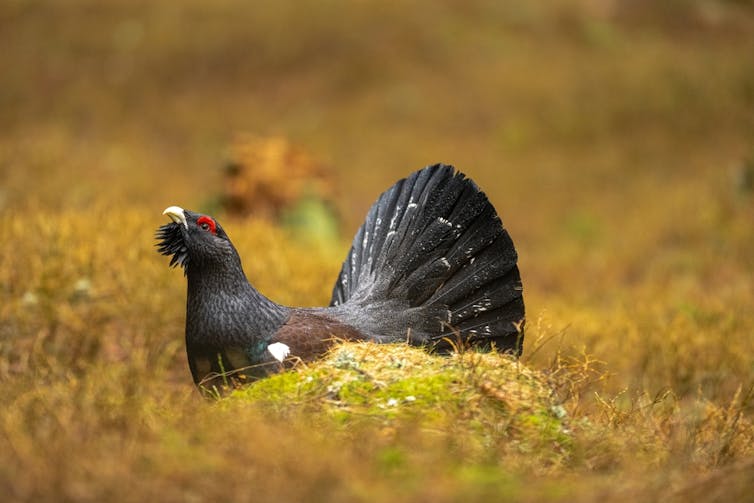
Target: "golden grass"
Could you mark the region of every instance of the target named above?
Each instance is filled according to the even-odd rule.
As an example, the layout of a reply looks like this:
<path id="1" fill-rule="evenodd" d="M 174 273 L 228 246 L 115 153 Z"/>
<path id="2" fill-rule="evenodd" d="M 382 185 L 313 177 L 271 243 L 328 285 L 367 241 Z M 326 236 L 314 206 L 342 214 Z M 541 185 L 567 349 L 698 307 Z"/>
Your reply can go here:
<path id="1" fill-rule="evenodd" d="M 10 2 L 0 6 L 3 78 L 0 89 L 0 448 L 0 492 L 10 500 L 143 501 L 155 500 L 460 501 L 743 501 L 750 497 L 753 465 L 754 323 L 754 196 L 744 160 L 753 153 L 751 111 L 754 107 L 754 19 L 749 2 L 671 2 L 659 9 L 646 2 L 617 2 L 613 11 L 600 2 L 565 0 L 506 6 L 484 1 L 401 4 L 314 2 L 138 2 L 80 0 L 39 6 Z M 238 133 L 286 136 L 335 168 L 344 233 L 341 241 L 315 246 L 267 222 L 220 217 L 243 257 L 247 273 L 263 293 L 290 305 L 326 304 L 350 237 L 371 201 L 396 178 L 430 162 L 452 162 L 479 182 L 498 209 L 517 244 L 529 315 L 524 356 L 517 365 L 482 356 L 476 366 L 405 349 L 412 373 L 390 368 L 384 384 L 359 389 L 362 402 L 326 393 L 295 400 L 284 385 L 306 377 L 343 380 L 331 357 L 213 404 L 202 399 L 190 383 L 183 346 L 185 282 L 152 248 L 160 211 L 172 203 L 199 210 L 220 193 L 224 150 Z M 385 413 L 386 391 L 417 385 L 414 376 L 443 398 L 411 403 L 417 414 Z M 549 414 L 522 424 L 528 399 L 507 370 L 532 376 L 533 402 Z M 344 345 L 371 365 L 401 348 Z M 569 433 L 552 437 L 533 427 L 544 416 Z"/>
<path id="2" fill-rule="evenodd" d="M 3 256 L 3 302 L 1 447 L 9 454 L 0 475 L 3 490 L 19 499 L 55 498 L 136 500 L 164 495 L 168 499 L 211 498 L 217 483 L 232 500 L 256 495 L 262 500 L 309 499 L 332 501 L 435 498 L 447 502 L 462 497 L 482 501 L 497 494 L 536 499 L 589 498 L 580 483 L 588 480 L 607 491 L 610 486 L 646 491 L 639 477 L 668 488 L 649 488 L 665 495 L 695 479 L 691 475 L 743 462 L 751 457 L 754 432 L 750 419 L 751 381 L 728 376 L 706 396 L 703 387 L 678 395 L 685 377 L 653 365 L 637 370 L 632 361 L 647 349 L 617 350 L 625 341 L 613 340 L 609 367 L 559 341 L 559 332 L 589 331 L 577 313 L 531 314 L 525 358 L 521 364 L 474 354 L 446 359 L 398 346 L 343 346 L 324 362 L 253 386 L 246 392 L 213 405 L 201 399 L 190 384 L 181 343 L 184 294 L 183 278 L 151 249 L 151 233 L 160 216 L 137 210 L 121 212 L 112 219 L 104 207 L 86 211 L 10 213 L 0 226 L 15 252 Z M 291 304 L 324 302 L 339 261 L 292 240 L 266 223 L 251 221 L 227 225 L 260 288 Z M 680 343 L 699 344 L 693 335 L 710 321 L 691 318 L 645 337 L 676 366 L 702 364 Z M 654 319 L 651 311 L 642 321 L 611 310 L 588 312 L 591 324 L 619 334 Z M 385 393 L 414 394 L 413 414 L 393 415 L 380 408 L 390 400 Z M 363 374 L 348 369 L 358 367 L 372 378 L 334 402 L 333 387 Z M 722 366 L 744 365 L 722 349 L 704 356 Z M 285 387 L 312 376 L 316 379 L 308 394 Z M 658 393 L 646 373 L 671 381 Z M 536 490 L 527 486 L 533 477 L 546 477 L 550 482 Z M 615 371 L 624 368 L 646 374 L 634 380 Z M 517 374 L 533 385 L 517 384 Z M 737 383 L 739 387 L 732 396 L 726 390 Z M 402 361 L 405 369 L 384 363 Z M 322 415 L 322 406 L 336 412 Z M 734 329 L 726 339 L 740 336 Z"/>

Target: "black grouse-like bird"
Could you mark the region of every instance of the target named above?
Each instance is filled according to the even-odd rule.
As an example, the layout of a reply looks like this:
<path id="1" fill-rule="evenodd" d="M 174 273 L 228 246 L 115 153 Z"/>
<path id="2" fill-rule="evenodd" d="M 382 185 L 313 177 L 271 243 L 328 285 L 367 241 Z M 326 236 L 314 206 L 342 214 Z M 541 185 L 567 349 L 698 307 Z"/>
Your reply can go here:
<path id="1" fill-rule="evenodd" d="M 523 340 L 524 304 L 516 251 L 493 206 L 476 184 L 451 166 L 439 164 L 422 169 L 397 182 L 374 202 L 354 239 L 333 290 L 329 308 L 296 308 L 280 305 L 262 295 L 247 280 L 238 253 L 220 224 L 214 218 L 172 206 L 163 212 L 174 221 L 157 229 L 158 251 L 171 257 L 170 266 L 182 265 L 188 280 L 186 331 L 188 361 L 195 383 L 202 388 L 257 377 L 279 370 L 285 363 L 313 359 L 323 354 L 337 340 L 365 340 L 381 343 L 404 342 L 443 352 L 459 344 L 520 354 Z"/>

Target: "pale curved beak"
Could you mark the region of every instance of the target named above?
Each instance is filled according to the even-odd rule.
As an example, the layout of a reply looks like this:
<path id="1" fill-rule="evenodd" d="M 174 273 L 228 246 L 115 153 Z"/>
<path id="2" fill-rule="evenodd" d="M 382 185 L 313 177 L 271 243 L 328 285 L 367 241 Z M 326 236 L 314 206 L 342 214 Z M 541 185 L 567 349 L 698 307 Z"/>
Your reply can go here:
<path id="1" fill-rule="evenodd" d="M 183 224 L 186 229 L 188 229 L 188 225 L 184 211 L 181 207 L 175 206 L 170 206 L 163 211 L 163 215 L 167 215 L 172 221 L 176 223 Z"/>

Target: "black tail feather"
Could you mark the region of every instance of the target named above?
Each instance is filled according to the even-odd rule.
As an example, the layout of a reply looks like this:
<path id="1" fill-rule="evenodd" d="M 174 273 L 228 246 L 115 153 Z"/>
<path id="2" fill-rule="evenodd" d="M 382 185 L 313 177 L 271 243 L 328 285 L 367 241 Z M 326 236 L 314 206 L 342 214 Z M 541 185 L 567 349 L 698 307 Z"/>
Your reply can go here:
<path id="1" fill-rule="evenodd" d="M 435 165 L 416 172 L 387 190 L 371 208 L 364 223 L 357 233 L 333 291 L 331 303 L 351 322 L 367 332 L 382 331 L 371 335 L 380 340 L 405 339 L 407 328 L 411 331 L 410 338 L 413 343 L 443 345 L 442 340 L 456 333 L 465 341 L 487 347 L 493 344 L 500 349 L 520 353 L 524 312 L 521 282 L 513 242 L 487 198 L 471 180 L 447 165 Z M 376 317 L 385 317 L 384 306 L 391 306 L 390 320 L 375 321 Z"/>

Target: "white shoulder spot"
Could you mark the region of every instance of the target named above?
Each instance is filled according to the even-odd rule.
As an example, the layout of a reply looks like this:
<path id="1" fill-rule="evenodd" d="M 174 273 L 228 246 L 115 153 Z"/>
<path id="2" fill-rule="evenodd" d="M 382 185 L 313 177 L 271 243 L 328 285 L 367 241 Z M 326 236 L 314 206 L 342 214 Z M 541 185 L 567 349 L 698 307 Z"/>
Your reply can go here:
<path id="1" fill-rule="evenodd" d="M 286 357 L 290 354 L 290 347 L 283 343 L 278 342 L 268 345 L 267 350 L 271 353 L 274 358 L 280 362 L 283 362 Z"/>

